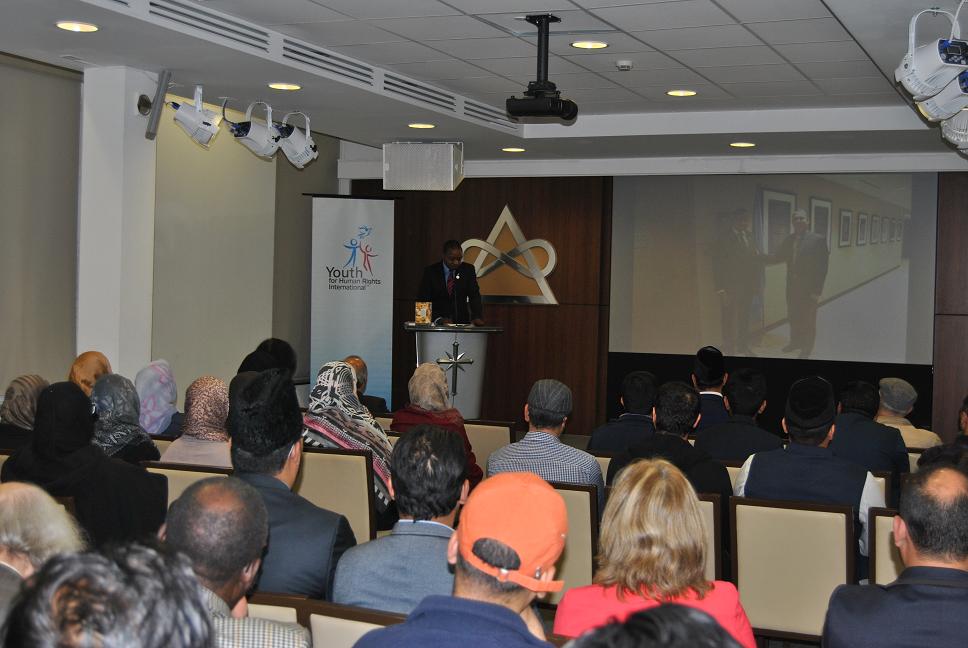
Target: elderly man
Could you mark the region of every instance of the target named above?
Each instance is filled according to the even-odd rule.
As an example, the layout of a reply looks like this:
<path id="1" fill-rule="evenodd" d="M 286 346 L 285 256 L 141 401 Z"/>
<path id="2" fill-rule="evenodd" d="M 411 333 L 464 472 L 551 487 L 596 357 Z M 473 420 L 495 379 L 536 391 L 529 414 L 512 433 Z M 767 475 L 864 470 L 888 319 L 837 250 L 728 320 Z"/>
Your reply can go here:
<path id="1" fill-rule="evenodd" d="M 364 360 L 359 355 L 349 355 L 342 361 L 348 364 L 353 368 L 356 379 L 356 389 L 357 395 L 361 403 L 374 415 L 385 414 L 389 411 L 387 405 L 386 400 L 380 397 L 365 394 L 368 381 L 368 369 Z"/>
<path id="2" fill-rule="evenodd" d="M 900 378 L 888 377 L 880 380 L 879 385 L 880 404 L 875 418 L 876 422 L 898 429 L 906 447 L 919 449 L 941 445 L 942 441 L 938 435 L 933 432 L 915 427 L 906 417 L 910 414 L 919 395 L 910 383 Z"/>
<path id="3" fill-rule="evenodd" d="M 936 466 L 921 470 L 907 479 L 901 495 L 899 515 L 893 519 L 893 540 L 900 553 L 905 569 L 894 582 L 886 585 L 844 585 L 836 589 L 830 599 L 823 635 L 823 645 L 828 648 L 898 648 L 912 646 L 963 646 L 968 636 L 968 615 L 963 614 L 968 607 L 968 477 L 962 472 L 949 466 Z"/>

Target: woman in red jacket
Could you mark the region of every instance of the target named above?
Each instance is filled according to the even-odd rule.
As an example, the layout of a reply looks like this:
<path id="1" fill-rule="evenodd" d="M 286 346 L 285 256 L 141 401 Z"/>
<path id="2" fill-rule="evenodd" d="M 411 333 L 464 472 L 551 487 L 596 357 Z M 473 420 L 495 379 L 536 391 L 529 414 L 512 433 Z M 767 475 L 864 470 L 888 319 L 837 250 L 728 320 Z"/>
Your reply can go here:
<path id="1" fill-rule="evenodd" d="M 450 405 L 447 382 L 443 371 L 436 363 L 428 362 L 418 366 L 408 384 L 410 403 L 402 409 L 395 412 L 390 426 L 390 430 L 405 434 L 415 425 L 428 424 L 444 428 L 460 435 L 463 440 L 467 458 L 467 478 L 472 489 L 483 479 L 483 471 L 477 462 L 466 432 L 463 419 L 459 411 Z"/>

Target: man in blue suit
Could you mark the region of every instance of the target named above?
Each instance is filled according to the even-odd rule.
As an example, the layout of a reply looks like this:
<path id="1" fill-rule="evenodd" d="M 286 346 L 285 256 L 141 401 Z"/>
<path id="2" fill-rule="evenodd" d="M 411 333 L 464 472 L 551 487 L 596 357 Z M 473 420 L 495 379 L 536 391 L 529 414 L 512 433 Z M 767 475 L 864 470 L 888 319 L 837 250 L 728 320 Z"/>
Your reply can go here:
<path id="1" fill-rule="evenodd" d="M 390 535 L 352 548 L 343 555 L 338 566 L 334 588 L 334 602 L 398 613 L 408 614 L 428 595 L 451 595 L 454 577 L 448 562 L 447 551 L 458 509 L 467 499 L 469 484 L 466 475 L 466 453 L 460 436 L 442 428 L 428 425 L 415 426 L 397 442 L 391 457 L 391 493 L 397 503 L 400 516 Z"/>

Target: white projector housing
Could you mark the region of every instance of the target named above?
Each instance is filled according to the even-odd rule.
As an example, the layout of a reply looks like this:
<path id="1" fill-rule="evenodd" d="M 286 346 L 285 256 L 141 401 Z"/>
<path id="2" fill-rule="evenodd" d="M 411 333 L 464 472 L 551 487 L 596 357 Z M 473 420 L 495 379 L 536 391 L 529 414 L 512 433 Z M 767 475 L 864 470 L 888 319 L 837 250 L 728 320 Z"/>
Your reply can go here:
<path id="1" fill-rule="evenodd" d="M 960 111 L 949 119 L 942 121 L 941 128 L 943 138 L 955 146 L 963 153 L 968 147 L 968 111 Z"/>
<path id="2" fill-rule="evenodd" d="M 430 143 L 418 142 L 395 142 L 383 144 L 383 188 L 387 190 L 398 190 L 413 191 L 418 190 L 441 191 L 453 191 L 463 179 L 463 143 L 441 142 Z"/>
<path id="3" fill-rule="evenodd" d="M 895 71 L 895 78 L 912 96 L 915 101 L 923 101 L 942 91 L 961 71 L 968 70 L 968 42 L 958 40 L 960 35 L 958 25 L 953 15 L 947 11 L 936 10 L 923 10 L 915 14 L 910 21 L 908 50 Z M 951 39 L 939 39 L 920 46 L 915 46 L 915 35 L 917 19 L 925 13 L 947 16 L 952 24 Z"/>
<path id="4" fill-rule="evenodd" d="M 286 114 L 281 123 L 276 129 L 278 133 L 277 140 L 281 149 L 289 161 L 297 168 L 302 169 L 307 164 L 318 157 L 318 148 L 311 136 L 309 116 L 299 111 Z M 288 125 L 289 118 L 296 115 L 302 115 L 305 121 L 305 131 L 301 131 L 297 127 Z"/>
<path id="5" fill-rule="evenodd" d="M 202 146 L 207 148 L 219 131 L 219 125 L 222 120 L 221 116 L 203 107 L 202 94 L 202 86 L 195 86 L 194 104 L 170 102 L 171 107 L 175 110 L 174 121 L 196 142 Z"/>
<path id="6" fill-rule="evenodd" d="M 279 146 L 278 133 L 272 122 L 272 108 L 266 102 L 254 102 L 247 107 L 244 121 L 231 125 L 231 131 L 236 139 L 243 144 L 257 156 L 269 158 L 274 155 Z M 253 107 L 262 104 L 266 110 L 266 123 L 254 121 L 251 118 Z"/>
<path id="7" fill-rule="evenodd" d="M 923 101 L 917 103 L 918 109 L 925 118 L 933 122 L 941 121 L 952 117 L 968 106 L 968 73 L 962 71 L 939 93 Z"/>

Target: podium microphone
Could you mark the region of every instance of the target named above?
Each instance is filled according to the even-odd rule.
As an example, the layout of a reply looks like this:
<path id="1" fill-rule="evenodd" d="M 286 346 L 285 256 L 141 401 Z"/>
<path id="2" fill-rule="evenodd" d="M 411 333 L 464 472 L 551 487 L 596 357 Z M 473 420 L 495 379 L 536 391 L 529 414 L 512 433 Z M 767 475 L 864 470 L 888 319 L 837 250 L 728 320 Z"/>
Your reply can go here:
<path id="1" fill-rule="evenodd" d="M 459 271 L 455 271 L 454 277 L 455 279 L 455 283 L 452 295 L 452 323 L 457 324 L 457 283 L 460 279 Z"/>

